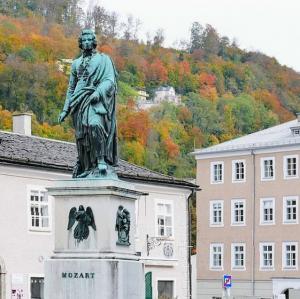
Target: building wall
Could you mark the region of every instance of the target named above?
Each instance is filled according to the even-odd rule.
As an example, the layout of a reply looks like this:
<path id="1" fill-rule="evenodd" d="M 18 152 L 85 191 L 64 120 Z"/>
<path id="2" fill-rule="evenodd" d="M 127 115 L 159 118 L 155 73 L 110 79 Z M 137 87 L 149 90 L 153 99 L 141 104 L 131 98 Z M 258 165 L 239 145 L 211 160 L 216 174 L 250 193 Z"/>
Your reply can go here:
<path id="1" fill-rule="evenodd" d="M 187 199 L 190 193 L 189 191 L 185 191 L 175 188 L 171 188 L 160 186 L 151 186 L 143 184 L 139 184 L 135 186 L 138 191 L 149 192 L 149 196 L 143 196 L 139 202 L 138 227 L 138 238 L 136 247 L 137 251 L 141 251 L 146 265 L 146 272 L 153 271 L 153 298 L 157 299 L 157 280 L 174 280 L 175 284 L 175 298 L 188 298 L 189 294 L 188 244 L 188 212 Z M 149 255 L 147 255 L 147 241 L 146 239 L 147 233 L 150 238 L 157 236 L 156 230 L 156 212 L 155 205 L 157 201 L 162 202 L 173 202 L 174 236 L 171 238 L 161 238 L 155 247 L 149 251 Z M 164 254 L 164 246 L 170 243 L 174 251 L 172 256 L 168 257 Z M 160 271 L 154 271 L 159 267 Z"/>
<path id="2" fill-rule="evenodd" d="M 43 260 L 51 256 L 54 245 L 54 239 L 53 230 L 49 232 L 31 232 L 28 228 L 28 209 L 27 194 L 29 186 L 36 186 L 45 187 L 53 185 L 57 179 L 65 179 L 71 177 L 66 174 L 22 167 L 14 167 L 0 164 L 0 211 L 4 211 L 0 219 L 0 257 L 6 268 L 5 280 L 6 292 L 6 299 L 11 298 L 11 291 L 12 283 L 19 283 L 23 278 L 24 299 L 29 298 L 30 275 L 43 277 Z M 187 219 L 187 199 L 189 192 L 181 189 L 134 183 L 138 191 L 149 192 L 149 196 L 142 197 L 137 204 L 137 216 L 138 228 L 136 237 L 136 251 L 141 251 L 142 258 L 145 262 L 145 270 L 153 272 L 153 298 L 157 298 L 157 280 L 175 280 L 175 292 L 178 298 L 188 298 L 188 268 L 187 263 L 188 259 L 187 252 L 188 248 Z M 174 209 L 174 238 L 161 240 L 161 244 L 147 254 L 146 235 L 155 236 L 155 199 L 172 201 Z M 165 243 L 171 243 L 174 249 L 173 257 L 165 257 L 163 250 Z M 53 214 L 55 202 L 52 202 L 51 209 Z"/>
<path id="3" fill-rule="evenodd" d="M 233 283 L 233 287 L 231 288 L 230 293 L 231 298 L 238 299 L 245 299 L 272 298 L 272 281 L 256 281 L 255 286 L 255 296 L 252 296 L 252 285 L 251 281 L 247 280 L 243 280 L 235 279 Z M 226 298 L 224 290 L 222 287 L 222 278 L 217 280 L 204 280 L 198 280 L 197 289 L 197 298 L 206 299 L 212 299 L 213 297 L 217 297 Z"/>
<path id="4" fill-rule="evenodd" d="M 52 232 L 30 232 L 28 228 L 28 205 L 27 198 L 28 186 L 31 185 L 43 187 L 51 185 L 52 180 L 62 177 L 67 177 L 41 171 L 33 171 L 29 169 L 3 166 L 0 166 L 0 187 L 1 193 L 0 210 L 5 211 L 0 218 L 0 231 L 1 239 L 6 241 L 1 243 L 0 248 L 0 254 L 5 264 L 6 270 L 6 298 L 11 298 L 12 277 L 16 274 L 22 274 L 25 293 L 25 298 L 28 298 L 29 274 L 34 274 L 41 275 L 43 272 L 43 260 L 51 255 L 54 241 L 54 237 Z M 54 206 L 52 203 L 52 213 Z"/>
<path id="5" fill-rule="evenodd" d="M 256 289 L 254 295 L 271 297 L 273 293 L 272 278 L 277 277 L 294 278 L 299 276 L 299 270 L 282 270 L 282 243 L 288 241 L 298 242 L 298 252 L 300 244 L 299 224 L 283 224 L 283 196 L 300 196 L 300 177 L 293 179 L 284 179 L 283 171 L 284 167 L 283 159 L 286 155 L 300 155 L 300 148 L 274 148 L 270 150 L 256 150 L 253 154 L 249 151 L 242 154 L 232 152 L 224 154 L 220 153 L 214 157 L 212 153 L 207 158 L 203 155 L 197 162 L 197 184 L 201 186 L 202 190 L 197 199 L 197 215 L 198 227 L 197 231 L 198 259 L 198 290 L 199 298 L 206 298 L 202 293 L 209 289 L 214 290 L 216 293 L 222 291 L 222 280 L 223 274 L 231 274 L 233 278 L 232 294 L 238 289 L 237 285 L 245 284 L 245 293 L 252 294 L 252 288 Z M 260 242 L 273 242 L 275 247 L 274 270 L 270 271 L 260 271 L 260 255 L 259 246 Z M 271 225 L 260 225 L 260 198 L 275 197 L 275 223 Z M 246 243 L 246 269 L 242 271 L 234 271 L 231 266 L 231 243 Z M 246 205 L 246 226 L 231 226 L 231 199 L 245 199 Z M 222 271 L 209 270 L 210 248 L 210 243 L 224 243 L 224 267 Z M 210 227 L 209 220 L 210 200 L 224 200 L 224 227 Z M 275 179 L 271 181 L 261 181 L 261 157 L 275 157 Z M 232 183 L 232 160 L 246 160 L 246 183 Z M 224 161 L 224 183 L 218 184 L 210 184 L 210 163 L 215 161 Z M 299 219 L 299 198 L 298 200 L 298 221 Z M 261 293 L 260 286 L 265 291 Z M 255 281 L 254 288 L 252 281 Z"/>

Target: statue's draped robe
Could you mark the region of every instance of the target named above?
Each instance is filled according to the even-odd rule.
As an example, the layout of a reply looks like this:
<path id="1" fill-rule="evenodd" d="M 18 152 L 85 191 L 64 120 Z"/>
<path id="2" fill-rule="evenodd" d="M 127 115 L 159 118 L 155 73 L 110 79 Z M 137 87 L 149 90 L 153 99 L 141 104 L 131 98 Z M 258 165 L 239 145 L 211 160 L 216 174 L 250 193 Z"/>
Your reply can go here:
<path id="1" fill-rule="evenodd" d="M 95 169 L 99 160 L 103 159 L 110 165 L 116 165 L 117 161 L 116 113 L 116 80 L 117 74 L 113 63 L 109 56 L 95 52 L 92 56 L 84 57 L 82 56 L 74 61 L 72 65 L 69 85 L 64 111 L 70 112 L 73 118 L 78 154 L 78 158 L 81 170 L 81 172 L 88 171 Z M 96 90 L 99 96 L 99 102 L 92 104 L 89 98 Z"/>

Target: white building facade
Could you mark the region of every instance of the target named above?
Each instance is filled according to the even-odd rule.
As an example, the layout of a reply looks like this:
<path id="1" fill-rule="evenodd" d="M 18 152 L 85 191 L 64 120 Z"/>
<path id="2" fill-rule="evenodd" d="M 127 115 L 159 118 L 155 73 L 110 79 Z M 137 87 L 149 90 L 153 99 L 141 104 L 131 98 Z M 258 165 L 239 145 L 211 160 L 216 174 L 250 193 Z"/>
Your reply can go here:
<path id="1" fill-rule="evenodd" d="M 156 89 L 153 101 L 155 103 L 161 103 L 165 101 L 168 102 L 178 105 L 181 103 L 181 96 L 177 95 L 175 91 L 174 87 L 170 86 L 162 86 Z"/>
<path id="2" fill-rule="evenodd" d="M 54 242 L 54 225 L 53 216 L 55 201 L 46 194 L 46 188 L 53 185 L 57 180 L 70 178 L 72 166 L 76 159 L 76 150 L 74 144 L 12 133 L 0 132 L 0 210 L 2 214 L 0 220 L 0 299 L 18 298 L 31 299 L 43 298 L 43 265 L 45 260 L 51 256 Z M 145 264 L 147 298 L 190 298 L 190 279 L 188 217 L 188 200 L 195 185 L 153 172 L 143 168 L 121 161 L 117 171 L 120 179 L 133 183 L 136 190 L 150 194 L 141 197 L 136 203 L 136 216 L 137 230 L 136 235 L 131 237 L 136 239 L 136 248 Z"/>

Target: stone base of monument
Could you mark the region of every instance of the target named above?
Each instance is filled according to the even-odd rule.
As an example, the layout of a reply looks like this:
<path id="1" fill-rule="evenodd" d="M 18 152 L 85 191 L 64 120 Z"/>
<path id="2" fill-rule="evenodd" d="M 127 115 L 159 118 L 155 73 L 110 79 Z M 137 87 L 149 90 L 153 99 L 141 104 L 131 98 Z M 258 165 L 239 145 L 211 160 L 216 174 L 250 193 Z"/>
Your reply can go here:
<path id="1" fill-rule="evenodd" d="M 144 271 L 143 266 L 140 262 L 134 261 L 102 259 L 65 259 L 61 260 L 51 260 L 46 262 L 45 275 L 45 298 L 50 299 L 126 299 L 140 299 L 144 298 Z"/>
<path id="2" fill-rule="evenodd" d="M 50 259 L 45 261 L 45 299 L 144 299 L 144 267 L 135 252 L 134 238 L 135 234 L 135 201 L 142 193 L 135 191 L 131 185 L 118 179 L 112 180 L 94 179 L 71 180 L 59 181 L 55 186 L 48 189 L 49 194 L 55 198 L 55 243 L 54 254 Z"/>

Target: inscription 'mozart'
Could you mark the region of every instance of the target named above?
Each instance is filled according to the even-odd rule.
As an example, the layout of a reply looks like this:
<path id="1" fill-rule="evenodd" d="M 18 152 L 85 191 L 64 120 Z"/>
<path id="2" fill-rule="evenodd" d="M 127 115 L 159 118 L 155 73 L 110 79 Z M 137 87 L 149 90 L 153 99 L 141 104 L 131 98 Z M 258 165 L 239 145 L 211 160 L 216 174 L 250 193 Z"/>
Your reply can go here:
<path id="1" fill-rule="evenodd" d="M 79 272 L 62 272 L 62 278 L 85 279 L 94 279 L 95 273 L 91 272 L 85 272 L 87 273 Z"/>

